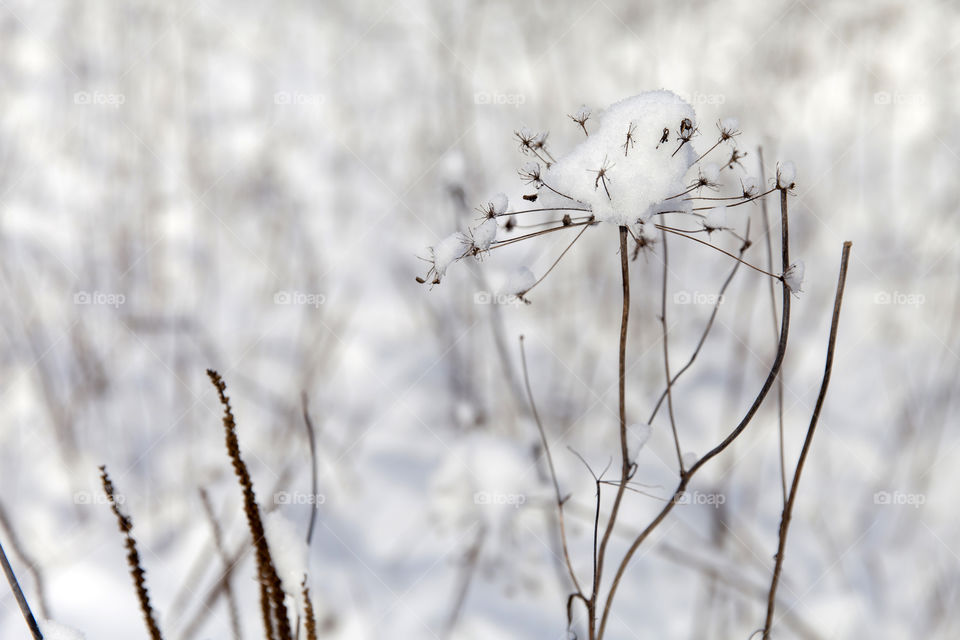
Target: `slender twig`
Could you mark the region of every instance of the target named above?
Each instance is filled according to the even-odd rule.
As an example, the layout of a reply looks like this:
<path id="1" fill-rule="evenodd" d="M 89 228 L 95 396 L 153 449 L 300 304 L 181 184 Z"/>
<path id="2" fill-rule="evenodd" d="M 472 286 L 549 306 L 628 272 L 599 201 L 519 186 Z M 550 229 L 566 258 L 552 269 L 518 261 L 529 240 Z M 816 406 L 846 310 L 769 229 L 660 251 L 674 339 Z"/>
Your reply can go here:
<path id="1" fill-rule="evenodd" d="M 0 545 L 0 562 L 9 585 L 22 614 L 26 622 L 34 640 L 43 640 L 43 636 L 22 590 L 1 544 Z"/>
<path id="2" fill-rule="evenodd" d="M 782 374 L 777 376 L 777 404 L 780 472 L 783 504 L 787 499 L 787 489 L 784 442 L 784 383 Z M 766 198 L 761 203 L 761 210 L 763 218 L 768 269 L 773 270 L 772 242 Z M 773 280 L 768 281 L 774 334 L 776 337 L 778 322 L 775 289 Z M 758 157 L 760 165 L 760 174 L 761 184 L 765 184 L 765 176 L 762 147 L 758 147 Z"/>
<path id="3" fill-rule="evenodd" d="M 306 391 L 301 391 L 301 397 L 302 413 L 307 433 L 310 453 L 311 473 L 311 492 L 313 508 L 311 511 L 306 539 L 308 549 L 311 543 L 320 501 L 316 500 L 319 491 L 318 484 L 318 473 L 316 451 L 315 430 L 308 409 L 308 399 Z M 300 615 L 298 611 L 296 622 L 295 638 L 299 640 L 300 630 Z M 306 597 L 308 591 L 304 577 L 303 592 Z M 315 620 L 314 622 L 314 634 L 315 632 Z"/>
<path id="4" fill-rule="evenodd" d="M 14 557 L 18 558 L 21 563 L 27 567 L 27 571 L 33 576 L 34 590 L 36 594 L 36 603 L 39 616 L 43 619 L 51 619 L 49 606 L 46 601 L 43 574 L 37 561 L 28 554 L 15 530 L 11 521 L 1 502 L 0 505 L 0 526 L 7 538 L 8 544 Z"/>
<path id="5" fill-rule="evenodd" d="M 145 577 L 146 573 L 142 566 L 135 539 L 132 534 L 133 523 L 130 517 L 122 513 L 118 505 L 114 489 L 105 465 L 101 465 L 100 468 L 102 485 L 112 510 L 117 520 L 119 529 L 123 533 L 127 550 L 127 560 L 134 582 L 142 614 L 152 640 L 162 640 L 162 636 L 151 605 Z"/>
<path id="6" fill-rule="evenodd" d="M 626 359 L 626 349 L 630 304 L 630 291 L 629 264 L 627 250 L 627 227 L 619 226 L 622 289 L 623 295 L 619 349 L 619 361 L 618 382 L 621 464 L 621 476 L 608 522 L 603 535 L 597 555 L 597 568 L 595 572 L 591 599 L 590 639 L 602 637 L 603 623 L 600 627 L 600 635 L 595 636 L 597 603 L 607 545 L 614 528 L 622 499 L 631 476 L 631 464 L 628 450 L 625 397 Z M 603 613 L 605 620 L 607 611 Z"/>
<path id="7" fill-rule="evenodd" d="M 221 574 L 203 597 L 199 597 L 195 595 L 193 599 L 200 603 L 191 619 L 184 625 L 179 635 L 180 640 L 191 640 L 198 632 L 220 597 L 226 593 L 226 588 L 234 570 L 252 548 L 246 540 L 235 546 L 229 555 L 229 562 L 226 570 Z M 275 494 L 287 486 L 292 475 L 291 466 L 287 464 L 273 484 L 271 493 Z M 270 513 L 277 509 L 277 502 L 269 502 L 260 510 L 265 513 Z M 190 580 L 188 584 L 194 585 L 195 580 Z M 189 593 L 191 587 L 184 587 Z"/>
<path id="8" fill-rule="evenodd" d="M 226 447 L 243 494 L 244 502 L 244 509 L 256 554 L 261 601 L 261 609 L 267 640 L 292 640 L 292 631 L 284 599 L 285 595 L 282 584 L 272 559 L 266 538 L 264 528 L 251 477 L 241 455 L 235 421 L 226 391 L 226 384 L 215 370 L 208 369 L 207 374 L 217 390 L 219 399 L 224 411 L 222 422 L 224 427 Z"/>
<path id="9" fill-rule="evenodd" d="M 477 535 L 473 542 L 467 550 L 465 555 L 463 568 L 452 607 L 447 619 L 444 629 L 444 637 L 448 638 L 453 635 L 465 605 L 473 579 L 476 573 L 487 533 L 486 527 L 481 524 L 478 528 Z"/>
<path id="10" fill-rule="evenodd" d="M 679 473 L 682 477 L 684 471 L 684 466 L 676 422 L 673 407 L 672 380 L 669 361 L 669 344 L 666 311 L 666 305 L 668 284 L 669 262 L 667 232 L 661 228 L 662 240 L 663 266 L 661 305 L 660 319 L 662 328 L 662 341 L 665 376 L 667 387 L 666 391 L 669 417 L 678 463 Z"/>
<path id="11" fill-rule="evenodd" d="M 622 559 L 612 583 L 605 603 L 598 633 L 595 639 L 602 640 L 613 600 L 623 575 L 637 550 L 650 534 L 667 516 L 682 497 L 690 481 L 697 471 L 713 458 L 723 452 L 748 426 L 766 397 L 780 369 L 786 350 L 789 328 L 791 292 L 785 282 L 782 282 L 782 310 L 780 338 L 776 355 L 763 385 L 745 415 L 734 429 L 717 445 L 690 467 L 682 476 L 672 498 L 649 524 L 634 540 Z M 789 234 L 787 196 L 786 190 L 781 191 L 781 250 L 784 271 L 789 264 Z"/>
<path id="12" fill-rule="evenodd" d="M 576 207 L 544 207 L 540 208 L 534 208 L 515 211 L 511 211 L 495 214 L 494 217 L 500 217 L 516 215 L 527 213 L 557 211 L 578 211 L 589 212 L 590 208 Z"/>
<path id="13" fill-rule="evenodd" d="M 824 371 L 821 386 L 803 445 L 793 477 L 788 498 L 783 510 L 779 531 L 779 539 L 773 575 L 768 596 L 767 610 L 762 639 L 768 640 L 773 622 L 776 593 L 781 573 L 788 532 L 800 479 L 823 405 L 831 376 L 841 308 L 846 278 L 851 242 L 847 241 L 843 246 L 840 269 L 836 291 Z"/>
<path id="14" fill-rule="evenodd" d="M 592 214 L 588 216 L 578 216 L 574 217 L 549 220 L 524 225 L 520 224 L 515 224 L 513 228 L 516 229 L 530 229 L 552 225 L 561 224 L 561 226 L 571 223 L 592 220 L 594 216 Z"/>
<path id="15" fill-rule="evenodd" d="M 741 263 L 758 272 L 778 280 L 782 280 L 782 276 L 773 273 L 756 266 L 729 252 L 708 242 L 701 240 L 690 235 L 691 232 L 659 224 L 654 224 L 657 228 L 676 235 L 687 238 L 705 246 L 709 247 Z"/>
<path id="16" fill-rule="evenodd" d="M 557 231 L 595 224 L 595 220 L 591 219 L 580 223 L 575 223 L 568 225 L 562 225 L 550 228 L 501 241 L 496 242 L 490 247 L 490 251 L 522 241 L 531 238 L 536 237 Z"/>
<path id="17" fill-rule="evenodd" d="M 556 499 L 562 549 L 564 560 L 572 583 L 576 592 L 583 593 L 574 571 L 568 548 L 565 526 L 564 511 L 564 504 L 566 500 L 561 493 L 555 467 L 546 434 L 535 403 L 530 383 L 527 362 L 524 345 L 524 336 L 521 335 L 519 339 L 521 358 L 525 387 L 533 416 L 542 442 Z"/>
<path id="18" fill-rule="evenodd" d="M 685 365 L 679 369 L 669 382 L 670 387 L 675 385 L 678 379 L 691 367 L 698 356 L 711 330 L 724 298 L 725 293 L 741 263 L 736 262 L 725 280 L 718 293 L 710 316 L 695 348 Z M 648 426 L 652 424 L 663 402 L 667 396 L 668 391 L 666 387 L 661 394 L 647 422 Z M 750 246 L 749 235 L 749 221 L 748 221 L 746 237 L 740 251 L 740 258 Z"/>
<path id="19" fill-rule="evenodd" d="M 529 288 L 524 291 L 517 293 L 518 297 L 524 297 L 547 277 L 589 227 L 590 226 L 584 226 L 583 228 L 568 245 L 539 279 L 534 282 Z"/>
<path id="20" fill-rule="evenodd" d="M 701 160 L 726 140 L 728 138 L 721 137 L 716 143 L 700 155 L 694 162 L 695 164 Z"/>
<path id="21" fill-rule="evenodd" d="M 766 191 L 751 197 L 742 200 L 733 204 L 725 205 L 728 207 L 733 207 L 742 205 L 764 197 L 777 190 L 778 188 L 774 187 Z M 695 207 L 691 210 L 693 211 L 709 210 L 715 207 L 705 206 L 703 207 Z"/>
<path id="22" fill-rule="evenodd" d="M 311 483 L 312 497 L 316 498 L 319 491 L 317 458 L 316 453 L 316 438 L 315 429 L 308 408 L 308 397 L 304 390 L 301 395 L 302 414 L 308 437 L 311 469 Z M 306 540 L 308 547 L 311 543 L 315 526 L 316 518 L 319 507 L 319 501 L 315 499 L 312 502 L 314 507 L 311 511 Z"/>
<path id="23" fill-rule="evenodd" d="M 204 512 L 210 526 L 215 549 L 224 566 L 225 584 L 225 593 L 233 639 L 242 640 L 242 634 L 239 620 L 237 602 L 229 578 L 232 571 L 232 565 L 223 544 L 223 538 L 221 529 L 216 517 L 207 491 L 201 487 L 199 493 Z"/>

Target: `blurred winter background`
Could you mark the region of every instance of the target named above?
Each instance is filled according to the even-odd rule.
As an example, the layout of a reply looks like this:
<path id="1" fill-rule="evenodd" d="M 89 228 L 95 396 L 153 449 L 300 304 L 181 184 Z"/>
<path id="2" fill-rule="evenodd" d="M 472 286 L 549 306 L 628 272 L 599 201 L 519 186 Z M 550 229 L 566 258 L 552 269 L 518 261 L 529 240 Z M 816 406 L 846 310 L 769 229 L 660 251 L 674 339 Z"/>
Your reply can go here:
<path id="1" fill-rule="evenodd" d="M 718 117 L 739 116 L 746 171 L 755 174 L 761 144 L 768 176 L 779 159 L 795 161 L 799 180 L 792 206 L 793 254 L 807 262 L 806 290 L 796 301 L 784 379 L 787 466 L 796 461 L 820 379 L 842 240 L 855 242 L 833 383 L 802 483 L 789 541 L 776 628 L 779 638 L 952 638 L 960 635 L 960 518 L 955 507 L 960 453 L 955 414 L 960 400 L 958 153 L 960 9 L 952 2 L 832 2 L 825 0 L 649 3 L 632 0 L 492 2 L 410 0 L 255 3 L 212 1 L 1 1 L 0 6 L 0 394 L 0 536 L 38 612 L 96 638 L 144 636 L 116 524 L 100 492 L 96 465 L 107 463 L 135 526 L 152 596 L 167 638 L 229 638 L 226 605 L 217 588 L 222 570 L 197 490 L 207 489 L 231 552 L 246 547 L 239 492 L 224 452 L 220 407 L 203 369 L 218 368 L 230 387 L 242 445 L 262 503 L 306 530 L 313 503 L 320 503 L 308 568 L 325 638 L 565 638 L 566 579 L 558 560 L 552 495 L 520 378 L 518 336 L 525 334 L 532 383 L 568 502 L 572 552 L 580 576 L 589 577 L 594 486 L 576 451 L 599 473 L 616 455 L 616 362 L 620 296 L 615 228 L 598 228 L 587 235 L 524 305 L 484 304 L 516 264 L 542 274 L 570 238 L 559 234 L 496 252 L 480 264 L 456 265 L 438 288 L 417 285 L 430 244 L 476 219 L 474 208 L 500 190 L 522 204 L 515 128 L 549 129 L 555 154 L 582 136 L 569 117 L 582 103 L 598 108 L 643 90 L 669 87 L 694 104 L 707 145 Z M 634 560 L 619 593 L 609 637 L 744 638 L 761 625 L 781 506 L 776 409 L 773 395 L 734 449 L 704 468 L 692 487 L 703 499 L 676 509 Z M 676 416 L 685 448 L 703 454 L 735 424 L 757 390 L 775 350 L 766 280 L 742 268 L 734 279 L 707 347 L 677 389 Z M 703 247 L 673 239 L 669 305 L 674 369 L 689 357 L 732 261 Z M 660 252 L 633 262 L 634 312 L 629 345 L 628 413 L 632 423 L 645 420 L 663 387 L 659 307 Z M 630 494 L 610 553 L 616 558 L 677 482 L 669 427 L 658 417 L 637 471 L 648 495 Z M 247 639 L 262 637 L 252 559 L 246 554 L 232 573 Z M 318 432 L 319 496 L 313 496 L 300 393 L 305 393 Z M 0 591 L 0 637 L 27 638 L 26 628 L 5 585 Z M 760 207 L 748 206 L 732 221 L 762 239 Z M 747 257 L 765 264 L 765 245 L 758 241 Z"/>

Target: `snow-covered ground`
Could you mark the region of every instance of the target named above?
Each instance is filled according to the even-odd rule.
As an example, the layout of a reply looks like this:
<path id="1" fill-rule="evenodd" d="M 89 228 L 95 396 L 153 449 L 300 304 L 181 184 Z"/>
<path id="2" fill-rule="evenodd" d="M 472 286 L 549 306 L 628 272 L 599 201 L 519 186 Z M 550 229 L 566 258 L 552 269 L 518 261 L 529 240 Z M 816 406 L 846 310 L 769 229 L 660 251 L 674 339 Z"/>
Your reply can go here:
<path id="1" fill-rule="evenodd" d="M 827 0 L 640 3 L 632 0 L 493 2 L 403 0 L 300 3 L 232 3 L 214 0 L 121 3 L 5 0 L 0 6 L 0 482 L 0 538 L 37 613 L 96 638 L 145 637 L 121 536 L 100 488 L 97 465 L 106 464 L 134 527 L 159 623 L 167 638 L 230 638 L 226 600 L 207 600 L 223 569 L 198 490 L 207 490 L 229 553 L 246 547 L 241 495 L 223 445 L 222 412 L 204 369 L 217 368 L 228 385 L 245 457 L 262 505 L 283 515 L 275 538 L 306 531 L 313 507 L 319 511 L 306 564 L 324 638 L 567 638 L 565 607 L 571 584 L 559 559 L 553 489 L 523 388 L 518 337 L 523 334 L 532 387 L 567 501 L 566 520 L 574 569 L 590 580 L 595 484 L 587 468 L 619 477 L 617 370 L 621 286 L 616 225 L 593 226 L 522 305 L 510 297 L 544 274 L 573 237 L 565 230 L 450 265 L 440 285 L 420 284 L 432 248 L 453 232 L 468 233 L 487 208 L 518 210 L 533 188 L 518 175 L 533 158 L 521 152 L 514 132 L 547 130 L 554 155 L 580 149 L 560 171 L 576 172 L 596 159 L 574 117 L 648 90 L 671 89 L 693 107 L 701 133 L 690 142 L 697 156 L 712 145 L 721 118 L 737 117 L 743 176 L 759 176 L 759 146 L 768 185 L 779 161 L 797 167 L 791 214 L 792 257 L 806 265 L 783 372 L 787 467 L 797 460 L 819 387 L 842 242 L 854 241 L 833 379 L 803 478 L 789 535 L 775 638 L 952 638 L 960 635 L 960 519 L 954 504 L 960 458 L 956 413 L 960 390 L 960 188 L 960 9 L 951 2 L 831 2 Z M 747 638 L 763 621 L 782 502 L 776 406 L 773 394 L 739 441 L 695 476 L 689 503 L 678 506 L 637 553 L 618 591 L 607 638 Z M 765 377 L 776 347 L 766 276 L 741 267 L 727 290 L 710 338 L 674 391 L 674 412 L 685 454 L 703 455 L 737 423 Z M 644 424 L 664 387 L 660 313 L 662 250 L 655 244 L 631 264 L 633 303 L 628 347 L 627 414 L 630 424 Z M 708 248 L 672 237 L 667 312 L 673 369 L 689 359 L 733 260 Z M 628 492 L 608 554 L 618 559 L 677 484 L 677 461 L 668 417 L 660 412 L 636 463 L 642 493 Z M 232 572 L 246 639 L 262 637 L 253 560 L 248 552 Z M 717 225 L 752 230 L 748 261 L 767 264 L 760 207 L 751 204 L 711 214 Z M 0 638 L 29 637 L 14 600 L 1 585 Z M 313 493 L 302 392 L 316 428 L 320 494 Z M 736 240 L 713 232 L 708 239 L 736 253 Z M 282 561 L 300 562 L 292 542 Z M 583 170 L 587 193 L 598 176 Z M 776 240 L 778 207 L 770 201 Z"/>

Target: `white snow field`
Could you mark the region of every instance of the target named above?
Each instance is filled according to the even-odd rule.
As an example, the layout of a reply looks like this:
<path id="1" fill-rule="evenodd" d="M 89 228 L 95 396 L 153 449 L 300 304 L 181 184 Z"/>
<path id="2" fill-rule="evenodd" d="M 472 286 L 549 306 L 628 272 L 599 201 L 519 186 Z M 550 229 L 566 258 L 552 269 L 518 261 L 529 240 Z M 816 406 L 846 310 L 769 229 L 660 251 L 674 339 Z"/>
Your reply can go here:
<path id="1" fill-rule="evenodd" d="M 256 571 L 239 487 L 224 445 L 222 410 L 205 369 L 222 374 L 291 613 L 304 611 L 298 576 L 305 568 L 321 639 L 587 639 L 585 607 L 575 603 L 569 631 L 565 611 L 572 585 L 559 542 L 555 490 L 525 389 L 519 336 L 562 495 L 571 566 L 582 584 L 592 577 L 597 474 L 603 476 L 600 527 L 605 526 L 620 475 L 618 359 L 621 313 L 619 225 L 630 225 L 631 309 L 625 362 L 627 443 L 636 468 L 610 540 L 600 593 L 608 593 L 619 557 L 672 496 L 680 463 L 695 465 L 736 426 L 764 381 L 776 351 L 783 266 L 791 292 L 790 334 L 780 379 L 743 435 L 695 474 L 685 497 L 634 554 L 620 583 L 604 638 L 746 639 L 763 626 L 783 503 L 778 406 L 782 407 L 784 467 L 791 478 L 820 387 L 842 242 L 853 243 L 832 379 L 797 495 L 779 588 L 772 638 L 960 638 L 960 519 L 954 491 L 960 480 L 960 250 L 960 7 L 950 2 L 788 0 L 668 3 L 363 0 L 292 3 L 144 0 L 135 3 L 3 0 L 0 14 L 0 540 L 47 638 L 147 638 L 120 531 L 100 486 L 98 465 L 107 464 L 123 512 L 130 516 L 159 626 L 168 640 L 232 638 L 229 603 L 217 589 L 225 569 L 198 491 L 205 488 L 232 568 L 229 578 L 245 640 L 264 638 Z M 0 584 L 0 639 L 31 637 L 6 583 Z M 789 186 L 790 264 L 781 266 L 779 192 L 750 203 L 734 204 L 779 185 Z M 672 389 L 673 437 L 667 400 L 649 421 L 665 387 L 663 327 L 673 374 L 697 356 Z M 315 490 L 302 396 L 317 434 Z M 571 227 L 510 243 L 566 215 Z M 664 296 L 664 237 L 669 258 Z"/>

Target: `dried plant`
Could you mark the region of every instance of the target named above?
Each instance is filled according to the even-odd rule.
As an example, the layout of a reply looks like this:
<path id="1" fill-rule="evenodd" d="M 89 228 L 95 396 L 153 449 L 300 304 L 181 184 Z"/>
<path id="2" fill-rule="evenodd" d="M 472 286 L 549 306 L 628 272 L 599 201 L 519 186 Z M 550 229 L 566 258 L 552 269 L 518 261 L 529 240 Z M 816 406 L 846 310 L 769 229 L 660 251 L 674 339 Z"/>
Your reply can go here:
<path id="1" fill-rule="evenodd" d="M 317 640 L 317 626 L 314 614 L 312 602 L 309 593 L 309 589 L 307 585 L 307 579 L 305 575 L 302 585 L 302 593 L 304 601 L 305 624 L 307 640 Z"/>
<path id="2" fill-rule="evenodd" d="M 231 629 L 233 636 L 235 640 L 242 640 L 242 633 L 238 613 L 238 608 L 235 595 L 231 586 L 229 577 L 232 573 L 232 565 L 224 547 L 222 532 L 216 517 L 207 491 L 201 487 L 199 493 L 205 515 L 210 525 L 214 546 L 224 567 L 224 582 Z"/>
<path id="3" fill-rule="evenodd" d="M 610 223 L 618 228 L 622 298 L 618 352 L 618 421 L 620 473 L 615 483 L 594 474 L 597 492 L 594 520 L 592 576 L 588 582 L 578 578 L 567 542 L 563 508 L 569 496 L 562 494 L 545 430 L 534 403 L 521 339 L 521 353 L 527 394 L 540 437 L 555 495 L 563 560 L 572 588 L 566 606 L 568 628 L 574 632 L 576 603 L 585 608 L 587 637 L 591 640 L 604 638 L 617 591 L 634 554 L 683 499 L 693 478 L 706 464 L 731 447 L 753 420 L 779 375 L 786 351 L 790 324 L 791 298 L 801 292 L 804 268 L 802 261 L 791 262 L 788 199 L 796 181 L 793 163 L 778 164 L 774 183 L 763 189 L 763 179 L 741 175 L 734 195 L 705 195 L 703 191 L 718 191 L 739 168 L 745 154 L 734 146 L 741 132 L 735 118 L 719 120 L 717 142 L 698 156 L 691 147 L 699 132 L 692 108 L 670 92 L 651 92 L 613 104 L 596 118 L 586 106 L 569 117 L 584 131 L 585 140 L 558 160 L 547 150 L 547 135 L 525 129 L 515 133 L 521 152 L 535 158 L 520 170 L 521 179 L 537 191 L 522 198 L 539 206 L 510 211 L 502 193 L 493 199 L 501 204 L 486 211 L 483 232 L 454 233 L 430 249 L 428 273 L 417 281 L 438 285 L 452 263 L 473 257 L 479 259 L 494 250 L 575 227 L 583 227 L 539 279 L 524 268 L 500 291 L 528 304 L 530 291 L 544 280 L 588 229 Z M 699 457 L 683 453 L 680 431 L 674 413 L 674 384 L 691 367 L 709 335 L 722 297 L 741 264 L 781 286 L 780 305 L 776 351 L 764 380 L 744 414 L 712 450 Z M 629 240 L 633 240 L 632 258 L 658 247 L 663 266 L 660 312 L 665 387 L 645 427 L 632 440 L 626 411 L 626 354 L 631 305 Z M 717 251 L 735 262 L 697 344 L 687 363 L 674 374 L 670 362 L 667 310 L 668 235 Z M 624 501 L 638 468 L 636 458 L 665 399 L 677 461 L 677 485 L 649 524 L 634 535 L 625 553 L 614 558 L 608 550 Z M 773 271 L 772 244 L 767 233 L 768 264 L 763 268 L 747 259 L 751 244 L 749 220 L 741 234 L 728 223 L 727 211 L 759 200 L 778 192 L 780 204 L 780 270 Z M 784 489 L 785 509 L 764 637 L 768 633 L 793 498 L 825 390 L 832 358 L 828 356 L 828 372 L 789 497 Z M 726 234 L 741 243 L 737 255 L 697 235 Z M 605 525 L 601 526 L 601 489 L 610 484 L 616 488 Z M 733 145 L 730 155 L 721 165 L 702 162 L 725 143 Z M 513 230 L 525 228 L 510 222 L 520 215 L 543 218 L 527 226 L 539 229 L 514 235 Z M 838 316 L 850 243 L 845 244 L 834 319 Z M 490 219 L 506 219 L 504 227 L 490 228 Z M 834 325 L 828 352 L 832 355 L 837 330 Z M 611 561 L 615 567 L 612 578 L 603 579 Z M 697 171 L 692 181 L 684 182 L 691 170 Z M 599 123 L 588 131 L 587 119 Z"/>
<path id="4" fill-rule="evenodd" d="M 7 581 L 34 640 L 42 640 L 43 637 L 32 611 L 21 588 L 11 565 L 3 548 L 2 544 L 0 544 L 0 561 Z"/>
<path id="5" fill-rule="evenodd" d="M 100 469 L 103 488 L 111 508 L 117 519 L 118 526 L 125 539 L 125 546 L 127 550 L 127 560 L 136 589 L 141 611 L 152 640 L 162 640 L 162 635 L 155 619 L 146 584 L 145 571 L 142 566 L 135 539 L 132 534 L 133 523 L 131 518 L 122 513 L 117 502 L 114 487 L 109 477 L 106 466 L 102 465 Z"/>
<path id="6" fill-rule="evenodd" d="M 274 565 L 267 542 L 263 524 L 252 481 L 248 470 L 241 456 L 235 421 L 226 391 L 226 384 L 215 370 L 208 369 L 207 374 L 217 390 L 219 398 L 224 410 L 223 422 L 226 441 L 226 447 L 243 493 L 244 509 L 256 554 L 256 560 L 261 599 L 261 611 L 267 640 L 292 640 L 293 635 L 287 610 L 284 600 L 285 596 L 280 578 Z"/>

